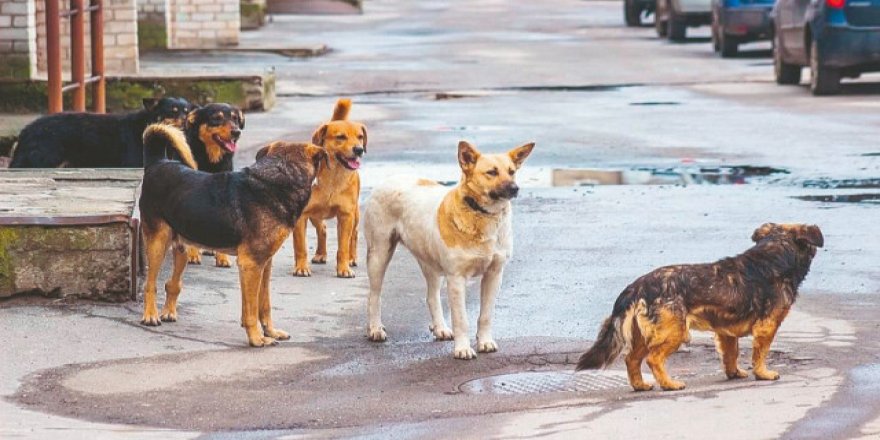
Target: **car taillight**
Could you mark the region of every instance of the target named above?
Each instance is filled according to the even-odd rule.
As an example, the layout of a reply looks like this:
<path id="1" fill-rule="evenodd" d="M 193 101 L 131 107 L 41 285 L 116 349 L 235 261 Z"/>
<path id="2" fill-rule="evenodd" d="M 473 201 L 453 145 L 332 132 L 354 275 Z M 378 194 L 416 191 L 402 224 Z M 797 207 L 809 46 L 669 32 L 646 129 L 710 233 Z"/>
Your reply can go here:
<path id="1" fill-rule="evenodd" d="M 841 9 L 845 6 L 846 0 L 826 0 L 825 2 L 827 7 L 834 9 Z"/>

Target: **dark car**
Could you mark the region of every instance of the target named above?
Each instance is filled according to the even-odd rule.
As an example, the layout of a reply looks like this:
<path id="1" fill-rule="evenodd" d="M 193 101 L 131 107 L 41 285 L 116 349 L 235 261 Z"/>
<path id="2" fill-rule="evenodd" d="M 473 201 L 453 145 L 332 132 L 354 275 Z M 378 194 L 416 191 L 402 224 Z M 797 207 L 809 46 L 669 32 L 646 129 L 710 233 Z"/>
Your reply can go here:
<path id="1" fill-rule="evenodd" d="M 624 0 L 624 16 L 626 25 L 630 27 L 637 27 L 642 25 L 642 18 L 653 13 L 655 8 L 655 0 Z"/>
<path id="2" fill-rule="evenodd" d="M 803 66 L 809 66 L 811 73 L 810 88 L 814 95 L 834 94 L 839 91 L 841 77 L 857 78 L 862 72 L 880 71 L 880 0 L 778 0 L 771 14 L 774 36 L 774 62 L 776 81 L 780 84 L 799 84 Z"/>
<path id="3" fill-rule="evenodd" d="M 735 56 L 738 52 L 739 45 L 749 42 L 770 39 L 772 32 L 770 14 L 775 0 L 712 0 L 712 40 L 715 51 L 725 58 Z"/>
<path id="4" fill-rule="evenodd" d="M 679 42 L 686 39 L 687 28 L 711 24 L 711 0 L 656 0 L 655 25 L 658 36 L 667 38 L 671 41 Z"/>

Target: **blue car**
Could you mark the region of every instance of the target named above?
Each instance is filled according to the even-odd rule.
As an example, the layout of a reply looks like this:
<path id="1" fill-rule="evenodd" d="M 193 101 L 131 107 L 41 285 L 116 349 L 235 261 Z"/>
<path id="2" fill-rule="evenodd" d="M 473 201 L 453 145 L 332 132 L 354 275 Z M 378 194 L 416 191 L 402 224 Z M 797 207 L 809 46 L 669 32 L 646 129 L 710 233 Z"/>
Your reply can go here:
<path id="1" fill-rule="evenodd" d="M 774 36 L 774 64 L 776 81 L 780 84 L 800 84 L 802 67 L 809 66 L 811 73 L 810 89 L 814 95 L 827 95 L 839 92 L 841 77 L 857 78 L 862 72 L 880 71 L 880 0 L 778 0 L 771 14 Z"/>
<path id="2" fill-rule="evenodd" d="M 712 0 L 712 40 L 715 51 L 725 58 L 732 57 L 737 54 L 739 45 L 750 42 L 770 39 L 772 32 L 770 13 L 774 4 L 774 0 Z"/>

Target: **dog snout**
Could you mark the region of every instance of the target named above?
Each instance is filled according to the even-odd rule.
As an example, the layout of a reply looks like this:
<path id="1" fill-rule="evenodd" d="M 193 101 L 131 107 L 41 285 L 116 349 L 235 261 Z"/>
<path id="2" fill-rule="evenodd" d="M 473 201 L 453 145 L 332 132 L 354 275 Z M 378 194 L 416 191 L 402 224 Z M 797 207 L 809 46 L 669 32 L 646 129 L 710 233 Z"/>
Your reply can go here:
<path id="1" fill-rule="evenodd" d="M 506 192 L 509 198 L 513 198 L 517 197 L 519 189 L 518 185 L 514 182 L 510 182 L 506 187 Z"/>
<path id="2" fill-rule="evenodd" d="M 237 127 L 233 127 L 232 131 L 231 129 L 231 134 L 234 140 L 238 140 L 241 134 L 241 130 Z"/>
<path id="3" fill-rule="evenodd" d="M 363 154 L 365 153 L 365 149 L 362 146 L 358 145 L 359 146 L 355 146 L 352 150 L 355 155 L 359 157 L 364 155 Z"/>
<path id="4" fill-rule="evenodd" d="M 509 182 L 502 185 L 496 189 L 490 192 L 490 197 L 496 200 L 501 199 L 512 199 L 517 197 L 519 189 L 518 185 L 514 182 Z"/>

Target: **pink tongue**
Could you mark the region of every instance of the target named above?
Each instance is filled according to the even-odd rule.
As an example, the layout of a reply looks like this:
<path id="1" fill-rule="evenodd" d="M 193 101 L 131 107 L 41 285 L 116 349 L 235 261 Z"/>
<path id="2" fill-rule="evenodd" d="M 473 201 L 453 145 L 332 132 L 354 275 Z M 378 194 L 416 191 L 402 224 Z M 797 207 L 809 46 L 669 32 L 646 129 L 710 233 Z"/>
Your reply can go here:
<path id="1" fill-rule="evenodd" d="M 235 152 L 237 147 L 237 146 L 235 142 L 227 141 L 228 142 L 224 142 L 224 144 L 225 148 L 231 152 Z"/>
<path id="2" fill-rule="evenodd" d="M 359 169 L 360 165 L 360 161 L 356 159 L 349 159 L 348 158 L 347 163 L 350 168 L 355 170 Z"/>

